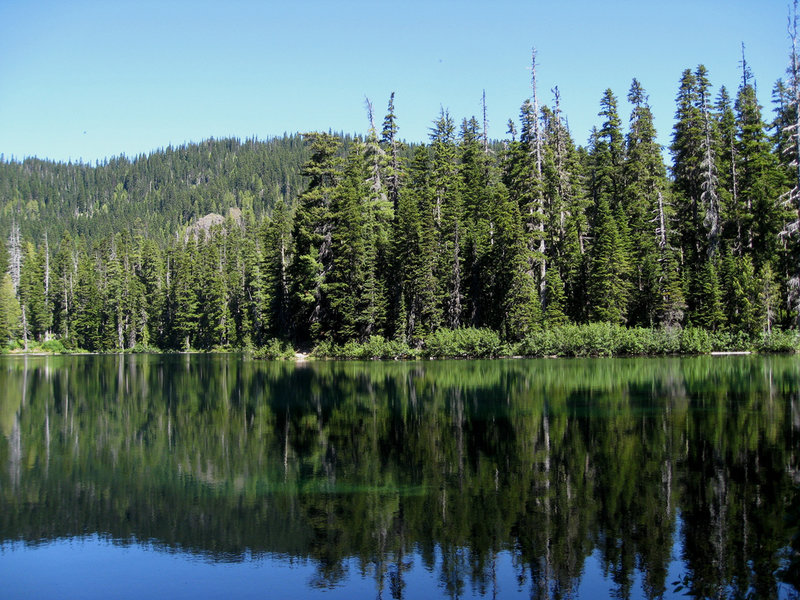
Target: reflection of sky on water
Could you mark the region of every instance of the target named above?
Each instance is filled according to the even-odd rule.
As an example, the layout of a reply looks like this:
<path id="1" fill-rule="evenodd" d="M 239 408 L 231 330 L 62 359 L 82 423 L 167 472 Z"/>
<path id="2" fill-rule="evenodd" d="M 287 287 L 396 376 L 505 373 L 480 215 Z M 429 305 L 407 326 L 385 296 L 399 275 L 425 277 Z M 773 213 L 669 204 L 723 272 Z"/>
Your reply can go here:
<path id="1" fill-rule="evenodd" d="M 24 598 L 137 599 L 155 597 L 196 600 L 200 598 L 323 598 L 348 600 L 379 597 L 374 564 L 362 571 L 356 558 L 346 561 L 347 577 L 337 585 L 320 584 L 313 561 L 274 556 L 228 561 L 212 560 L 205 556 L 154 547 L 148 544 L 111 542 L 96 535 L 83 538 L 64 539 L 40 544 L 6 543 L 0 545 L 0 578 L 3 590 L 2 597 L 8 599 Z M 466 583 L 459 598 L 531 598 L 530 578 L 520 581 L 510 552 L 498 553 L 496 567 L 496 588 L 477 589 Z M 405 575 L 404 598 L 424 599 L 448 596 L 437 573 L 426 568 L 418 555 L 414 554 L 408 561 L 410 568 Z M 606 599 L 614 585 L 611 576 L 603 571 L 600 552 L 596 550 L 586 559 L 576 597 L 583 599 Z M 669 571 L 668 582 L 676 581 L 684 574 L 685 566 L 680 558 L 681 546 L 680 537 L 681 521 L 678 517 L 678 529 L 674 535 L 673 559 Z M 644 598 L 641 572 L 636 570 L 631 588 L 631 600 Z M 382 598 L 391 598 L 389 578 L 386 574 Z M 670 585 L 664 598 L 683 597 L 683 592 L 676 593 Z M 782 586 L 780 598 L 790 598 L 786 587 Z M 441 563 L 441 554 L 437 552 L 437 568 Z"/>

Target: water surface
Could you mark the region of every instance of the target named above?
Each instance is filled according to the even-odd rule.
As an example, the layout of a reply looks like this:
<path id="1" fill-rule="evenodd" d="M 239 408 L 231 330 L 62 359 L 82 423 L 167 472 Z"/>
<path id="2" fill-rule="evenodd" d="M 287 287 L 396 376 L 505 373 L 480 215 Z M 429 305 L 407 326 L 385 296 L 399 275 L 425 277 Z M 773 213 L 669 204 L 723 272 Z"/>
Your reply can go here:
<path id="1" fill-rule="evenodd" d="M 290 597 L 360 598 L 517 597 L 592 598 L 724 597 L 793 598 L 800 584 L 798 525 L 800 514 L 800 357 L 730 357 L 357 363 L 352 362 L 284 363 L 255 362 L 239 356 L 169 356 L 4 357 L 0 359 L 0 576 L 3 598 Z"/>

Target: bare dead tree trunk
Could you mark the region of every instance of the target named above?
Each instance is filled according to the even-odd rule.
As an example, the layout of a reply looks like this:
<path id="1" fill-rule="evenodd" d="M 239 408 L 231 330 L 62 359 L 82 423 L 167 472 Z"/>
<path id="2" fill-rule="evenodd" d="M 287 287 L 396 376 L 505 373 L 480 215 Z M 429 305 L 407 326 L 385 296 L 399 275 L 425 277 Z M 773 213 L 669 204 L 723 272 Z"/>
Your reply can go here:
<path id="1" fill-rule="evenodd" d="M 28 326 L 26 314 L 26 305 L 22 303 L 22 322 L 23 330 L 24 348 L 27 353 L 28 350 Z"/>
<path id="2" fill-rule="evenodd" d="M 49 305 L 50 273 L 50 255 L 47 230 L 45 231 L 44 238 L 45 250 L 44 248 L 45 256 L 45 263 L 44 278 L 45 294 L 44 298 L 45 310 L 48 315 L 50 310 Z M 50 327 L 45 334 L 45 339 L 49 339 L 51 335 Z"/>
<path id="3" fill-rule="evenodd" d="M 14 221 L 9 237 L 8 244 L 8 248 L 10 255 L 10 264 L 9 268 L 15 293 L 18 291 L 20 280 L 22 257 L 22 253 L 20 231 L 18 224 Z"/>
<path id="4" fill-rule="evenodd" d="M 537 227 L 539 234 L 539 241 L 538 248 L 540 265 L 539 282 L 540 302 L 543 309 L 546 305 L 546 274 L 547 264 L 545 254 L 546 250 L 544 221 L 545 213 L 544 200 L 541 188 L 537 186 L 538 197 L 537 202 L 537 211 L 539 219 Z M 534 118 L 534 147 L 536 166 L 536 175 L 538 182 L 542 181 L 542 138 L 540 126 L 538 98 L 536 80 L 536 60 L 537 52 L 533 47 L 531 68 L 532 78 L 532 94 Z"/>
<path id="5" fill-rule="evenodd" d="M 660 190 L 658 193 L 658 213 L 657 217 L 658 221 L 658 226 L 656 230 L 656 234 L 659 248 L 662 252 L 666 249 L 667 244 L 666 229 L 666 222 L 663 204 L 663 196 Z"/>
<path id="6" fill-rule="evenodd" d="M 798 217 L 789 222 L 781 233 L 786 238 L 800 234 L 800 59 L 798 55 L 798 31 L 797 27 L 798 11 L 798 0 L 794 0 L 792 16 L 789 21 L 789 35 L 792 43 L 791 62 L 791 103 L 794 109 L 794 121 L 788 128 L 790 132 L 790 145 L 794 154 L 791 165 L 795 167 L 795 179 L 794 184 L 787 196 L 786 201 L 792 211 L 790 212 Z M 800 328 L 800 265 L 797 265 L 789 281 L 788 290 L 788 301 L 790 310 L 796 314 L 796 324 Z"/>
<path id="7" fill-rule="evenodd" d="M 554 98 L 554 112 L 556 123 L 555 131 L 556 135 L 555 145 L 556 153 L 556 166 L 558 173 L 558 177 L 557 181 L 559 196 L 559 239 L 563 243 L 565 235 L 565 224 L 566 212 L 564 206 L 564 199 L 568 196 L 569 184 L 568 174 L 564 167 L 566 152 L 564 136 L 562 134 L 560 100 L 560 91 L 556 85 L 552 90 Z"/>
<path id="8" fill-rule="evenodd" d="M 460 232 L 458 223 L 456 223 L 454 235 L 452 289 L 449 310 L 449 319 L 451 329 L 457 329 L 460 325 L 460 319 L 462 304 L 462 299 L 460 286 L 461 284 L 460 261 Z"/>
<path id="9" fill-rule="evenodd" d="M 482 96 L 483 127 L 483 147 L 484 153 L 488 154 L 489 149 L 488 142 L 488 121 L 487 114 L 486 93 L 484 88 Z"/>
<path id="10" fill-rule="evenodd" d="M 719 213 L 719 199 L 717 191 L 717 179 L 711 135 L 712 125 L 704 90 L 700 99 L 702 110 L 704 126 L 704 156 L 700 167 L 704 169 L 704 179 L 701 185 L 702 189 L 701 200 L 705 205 L 706 212 L 704 222 L 708 230 L 707 237 L 709 242 L 708 253 L 709 258 L 713 258 L 717 252 L 720 234 Z"/>

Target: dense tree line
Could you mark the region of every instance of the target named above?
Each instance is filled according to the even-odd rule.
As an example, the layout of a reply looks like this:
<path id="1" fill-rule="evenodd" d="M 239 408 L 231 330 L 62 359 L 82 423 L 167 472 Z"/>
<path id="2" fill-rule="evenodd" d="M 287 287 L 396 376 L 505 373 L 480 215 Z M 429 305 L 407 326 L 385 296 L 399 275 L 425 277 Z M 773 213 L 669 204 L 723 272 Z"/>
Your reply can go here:
<path id="1" fill-rule="evenodd" d="M 756 98 L 754 80 L 746 65 L 734 97 L 722 86 L 715 94 L 703 65 L 681 74 L 671 146 L 672 166 L 666 167 L 644 87 L 634 79 L 626 96 L 632 108 L 625 128 L 614 91 L 606 90 L 600 98 L 599 122 L 585 147 L 575 145 L 555 89 L 552 106 L 540 105 L 535 86 L 503 143 L 490 143 L 485 126 L 474 117 L 457 123 L 444 109 L 432 125 L 429 143 L 410 148 L 400 142 L 393 95 L 381 126 L 375 126 L 371 104 L 368 135 L 354 138 L 320 132 L 265 143 L 220 141 L 171 149 L 132 161 L 121 159 L 93 167 L 32 161 L 3 163 L 2 210 L 9 234 L 0 269 L 7 274 L 0 291 L 0 336 L 42 339 L 53 335 L 85 349 L 244 347 L 279 337 L 300 345 L 361 340 L 377 335 L 414 344 L 441 328 L 480 327 L 493 329 L 510 341 L 519 340 L 540 327 L 599 321 L 649 327 L 696 327 L 754 335 L 797 325 L 800 314 L 800 242 L 798 238 L 798 109 L 800 79 L 795 59 L 787 82 L 776 83 L 774 120 L 767 121 Z"/>

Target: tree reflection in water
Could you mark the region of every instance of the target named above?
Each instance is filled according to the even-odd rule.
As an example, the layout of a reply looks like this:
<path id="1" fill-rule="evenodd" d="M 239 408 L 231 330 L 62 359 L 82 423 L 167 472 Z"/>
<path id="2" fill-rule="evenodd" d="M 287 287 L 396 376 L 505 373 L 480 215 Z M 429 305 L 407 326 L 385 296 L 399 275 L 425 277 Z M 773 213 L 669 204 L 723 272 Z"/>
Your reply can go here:
<path id="1" fill-rule="evenodd" d="M 308 559 L 317 567 L 313 585 L 347 584 L 353 562 L 374 577 L 379 595 L 403 598 L 415 568 L 436 571 L 443 595 L 484 594 L 520 586 L 539 598 L 577 597 L 588 557 L 596 555 L 616 597 L 662 597 L 684 583 L 699 597 L 779 597 L 777 574 L 798 589 L 798 500 L 800 432 L 800 361 L 794 357 L 541 360 L 384 363 L 320 362 L 302 364 L 255 362 L 238 356 L 193 356 L 5 357 L 0 364 L 0 540 L 28 544 L 96 533 L 124 544 L 143 539 L 160 548 L 200 554 L 214 560 L 237 561 L 266 556 Z M 498 556 L 512 556 L 516 580 L 498 582 Z M 668 573 L 675 560 L 683 568 L 679 584 Z"/>

